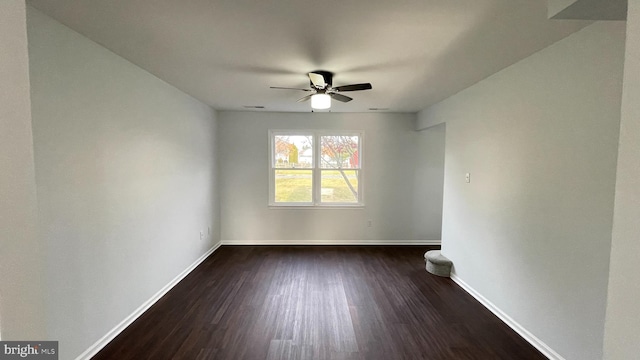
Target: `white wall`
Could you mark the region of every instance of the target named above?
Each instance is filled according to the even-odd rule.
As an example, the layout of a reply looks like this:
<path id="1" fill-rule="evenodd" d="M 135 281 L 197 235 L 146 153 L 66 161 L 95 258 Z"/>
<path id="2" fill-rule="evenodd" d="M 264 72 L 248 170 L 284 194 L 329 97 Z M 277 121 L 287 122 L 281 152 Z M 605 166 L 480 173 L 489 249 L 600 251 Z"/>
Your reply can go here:
<path id="1" fill-rule="evenodd" d="M 61 360 L 76 357 L 129 315 L 213 246 L 219 239 L 216 181 L 216 115 L 212 109 L 32 8 L 28 8 L 28 25 L 35 164 L 40 232 L 46 247 L 47 296 L 46 301 L 50 338 L 60 341 Z M 200 239 L 200 230 L 205 232 L 204 239 Z M 213 234 L 206 234 L 209 226 Z"/>
<path id="2" fill-rule="evenodd" d="M 640 101 L 640 28 L 640 0 L 629 0 L 626 46 L 620 136 L 615 199 L 614 222 L 612 238 L 611 258 L 607 312 L 605 334 L 605 359 L 615 360 L 637 358 L 640 353 L 640 283 L 638 279 L 640 272 L 640 193 Z"/>
<path id="3" fill-rule="evenodd" d="M 423 239 L 441 239 L 442 210 L 443 206 L 444 169 L 445 151 L 445 144 L 446 124 L 442 124 L 420 131 L 416 146 L 416 156 L 414 166 L 415 172 L 412 202 L 413 208 L 413 221 L 415 237 Z"/>
<path id="4" fill-rule="evenodd" d="M 434 124 L 446 122 L 446 140 L 443 227 L 443 253 L 453 260 L 456 276 L 483 297 L 565 359 L 601 359 L 603 354 L 603 337 L 610 250 L 624 52 L 624 22 L 598 22 L 578 32 L 424 111 L 420 116 L 424 123 Z M 465 184 L 466 172 L 471 173 L 471 183 Z"/>
<path id="5" fill-rule="evenodd" d="M 239 112 L 219 112 L 221 182 L 221 224 L 223 241 L 250 243 L 310 243 L 327 241 L 344 242 L 386 242 L 439 239 L 424 239 L 420 236 L 435 236 L 440 233 L 440 223 L 434 224 L 432 229 L 414 227 L 413 189 L 415 177 L 416 149 L 420 134 L 414 131 L 415 114 L 289 113 Z M 268 129 L 344 129 L 364 131 L 364 162 L 363 179 L 365 207 L 360 209 L 272 209 L 268 207 Z M 372 227 L 367 227 L 367 219 L 372 219 Z"/>
<path id="6" fill-rule="evenodd" d="M 42 309 L 41 248 L 37 238 L 36 197 L 32 143 L 26 20 L 25 5 L 23 0 L 2 0 L 0 4 L 0 260 L 0 339 L 5 340 L 44 339 L 45 322 Z"/>
<path id="7" fill-rule="evenodd" d="M 547 0 L 548 14 L 550 18 L 556 15 L 560 12 L 564 10 L 568 7 L 577 2 L 579 0 Z"/>

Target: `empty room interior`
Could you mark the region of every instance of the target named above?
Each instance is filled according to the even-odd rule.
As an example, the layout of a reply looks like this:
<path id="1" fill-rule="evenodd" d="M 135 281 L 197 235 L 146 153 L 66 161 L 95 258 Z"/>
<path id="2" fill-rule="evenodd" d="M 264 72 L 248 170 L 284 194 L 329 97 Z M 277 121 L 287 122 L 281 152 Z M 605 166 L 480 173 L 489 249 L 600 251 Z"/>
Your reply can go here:
<path id="1" fill-rule="evenodd" d="M 627 360 L 640 358 L 640 30 L 640 0 L 466 0 L 230 1 L 0 0 L 0 342 L 57 341 L 57 359 L 481 359 Z M 444 277 L 425 271 L 426 251 L 438 251 L 453 265 Z"/>

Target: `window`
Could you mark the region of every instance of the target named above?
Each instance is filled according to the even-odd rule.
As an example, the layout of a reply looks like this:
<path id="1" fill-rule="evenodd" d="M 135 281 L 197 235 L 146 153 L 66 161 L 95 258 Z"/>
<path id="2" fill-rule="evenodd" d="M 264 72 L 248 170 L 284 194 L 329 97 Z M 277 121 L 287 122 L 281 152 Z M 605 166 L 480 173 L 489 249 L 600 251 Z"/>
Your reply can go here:
<path id="1" fill-rule="evenodd" d="M 270 206 L 362 206 L 362 133 L 357 131 L 341 132 L 319 131 L 278 131 L 269 131 L 270 144 Z"/>

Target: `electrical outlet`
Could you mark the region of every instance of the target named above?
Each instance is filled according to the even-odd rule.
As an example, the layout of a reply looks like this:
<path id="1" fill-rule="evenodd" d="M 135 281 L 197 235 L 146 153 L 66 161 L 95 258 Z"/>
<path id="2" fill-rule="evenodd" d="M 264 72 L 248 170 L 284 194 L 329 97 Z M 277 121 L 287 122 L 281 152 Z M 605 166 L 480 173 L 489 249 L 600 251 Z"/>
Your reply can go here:
<path id="1" fill-rule="evenodd" d="M 202 231 L 200 231 L 200 238 L 201 240 L 204 239 L 204 232 Z"/>
<path id="2" fill-rule="evenodd" d="M 470 183 L 470 173 L 466 173 L 465 178 L 466 183 Z"/>
<path id="3" fill-rule="evenodd" d="M 372 227 L 372 221 L 373 220 L 369 219 L 367 221 L 367 227 Z"/>

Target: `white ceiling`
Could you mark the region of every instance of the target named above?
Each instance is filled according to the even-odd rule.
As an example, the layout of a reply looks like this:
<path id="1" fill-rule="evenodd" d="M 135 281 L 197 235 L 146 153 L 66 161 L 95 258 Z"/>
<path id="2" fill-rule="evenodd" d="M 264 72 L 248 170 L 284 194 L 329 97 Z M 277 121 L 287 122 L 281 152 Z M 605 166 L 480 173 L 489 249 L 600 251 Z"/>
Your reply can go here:
<path id="1" fill-rule="evenodd" d="M 29 4 L 171 84 L 220 110 L 244 110 L 246 105 L 263 105 L 266 111 L 310 111 L 310 103 L 296 103 L 306 92 L 268 89 L 270 86 L 309 87 L 306 73 L 316 70 L 334 71 L 334 86 L 365 82 L 372 82 L 373 90 L 347 93 L 355 99 L 345 104 L 334 101 L 332 111 L 359 112 L 374 108 L 387 108 L 392 112 L 415 112 L 446 98 L 589 24 L 583 20 L 548 20 L 545 0 L 130 0 L 30 0 Z"/>

